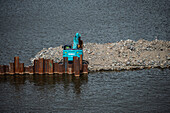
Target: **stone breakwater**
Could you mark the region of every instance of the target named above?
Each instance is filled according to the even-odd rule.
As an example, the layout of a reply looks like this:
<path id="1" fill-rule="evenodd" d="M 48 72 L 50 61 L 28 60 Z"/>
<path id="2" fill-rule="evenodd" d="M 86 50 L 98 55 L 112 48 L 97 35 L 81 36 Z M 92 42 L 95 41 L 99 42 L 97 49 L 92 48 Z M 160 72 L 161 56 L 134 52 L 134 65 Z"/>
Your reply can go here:
<path id="1" fill-rule="evenodd" d="M 95 43 L 87 43 L 83 45 L 83 49 L 84 55 L 83 59 L 89 62 L 88 68 L 90 72 L 91 71 L 112 70 L 125 70 L 134 69 L 155 68 L 159 68 L 157 67 L 164 68 L 169 68 L 170 66 L 170 41 L 155 40 L 151 41 L 144 40 L 142 39 L 137 41 L 129 40 L 129 39 L 124 41 L 122 40 L 118 42 L 112 43 L 99 44 Z M 48 48 L 44 48 L 39 52 L 35 55 L 35 57 L 30 59 L 33 64 L 34 60 L 39 58 L 52 59 L 55 61 L 53 62 L 58 62 L 62 60 L 62 50 L 63 52 L 62 45 L 61 46 L 52 48 L 52 47 Z"/>

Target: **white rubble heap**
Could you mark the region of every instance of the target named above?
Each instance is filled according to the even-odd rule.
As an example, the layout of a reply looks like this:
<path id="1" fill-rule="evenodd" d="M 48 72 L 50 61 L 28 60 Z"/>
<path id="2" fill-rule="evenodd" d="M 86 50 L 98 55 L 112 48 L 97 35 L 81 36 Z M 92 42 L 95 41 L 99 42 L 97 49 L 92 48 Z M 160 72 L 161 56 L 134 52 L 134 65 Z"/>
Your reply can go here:
<path id="1" fill-rule="evenodd" d="M 99 44 L 95 43 L 87 43 L 83 45 L 83 49 L 84 55 L 83 59 L 89 62 L 89 63 L 88 67 L 89 71 L 113 70 L 126 70 L 133 69 L 154 68 L 158 67 L 165 68 L 169 68 L 170 66 L 170 41 L 166 41 L 158 40 L 149 41 L 141 39 L 142 40 L 134 41 L 129 39 L 124 41 L 122 40 L 118 42 L 112 43 Z M 58 47 L 52 47 L 48 48 L 48 49 L 44 48 L 39 52 L 35 55 L 35 57 L 30 59 L 32 64 L 35 59 L 41 58 L 48 59 L 52 59 L 55 61 L 53 62 L 58 62 L 62 60 L 62 50 L 63 52 L 62 45 Z"/>

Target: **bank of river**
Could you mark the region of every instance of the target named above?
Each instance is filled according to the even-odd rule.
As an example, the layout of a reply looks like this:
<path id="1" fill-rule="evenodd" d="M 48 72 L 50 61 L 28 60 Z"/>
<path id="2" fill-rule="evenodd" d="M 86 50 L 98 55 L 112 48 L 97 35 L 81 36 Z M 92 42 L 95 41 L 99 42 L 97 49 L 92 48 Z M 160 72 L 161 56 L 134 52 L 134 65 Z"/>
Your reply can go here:
<path id="1" fill-rule="evenodd" d="M 89 66 L 88 67 L 89 71 L 111 70 L 124 70 L 135 69 L 154 68 L 158 68 L 156 67 L 165 68 L 169 68 L 170 66 L 170 41 L 157 40 L 149 41 L 141 39 L 142 40 L 134 41 L 129 39 L 127 40 L 122 40 L 118 42 L 112 43 L 99 44 L 97 43 L 88 43 L 84 44 L 84 46 L 83 50 L 84 54 L 83 59 L 89 62 Z M 60 62 L 62 59 L 62 50 L 63 52 L 62 45 L 57 47 L 44 48 L 39 52 L 35 55 L 35 57 L 30 59 L 32 63 L 34 60 L 39 58 L 52 59 L 56 62 Z"/>

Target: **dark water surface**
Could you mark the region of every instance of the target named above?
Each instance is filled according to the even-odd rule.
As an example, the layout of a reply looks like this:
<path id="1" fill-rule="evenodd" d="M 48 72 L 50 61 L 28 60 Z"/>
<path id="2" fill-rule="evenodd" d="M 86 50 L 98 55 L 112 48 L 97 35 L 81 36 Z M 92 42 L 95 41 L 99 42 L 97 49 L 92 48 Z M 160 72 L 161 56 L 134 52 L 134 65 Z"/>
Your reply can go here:
<path id="1" fill-rule="evenodd" d="M 116 42 L 117 41 L 130 39 L 134 40 L 138 40 L 141 38 L 149 40 L 153 40 L 157 38 L 161 40 L 170 40 L 170 1 L 168 0 L 35 0 L 0 0 L 0 64 L 7 64 L 13 61 L 13 57 L 17 55 L 20 56 L 22 62 L 26 63 L 26 65 L 30 64 L 29 58 L 36 56 L 34 55 L 44 48 L 55 47 L 61 45 L 67 44 L 71 44 L 73 38 L 76 32 L 80 32 L 82 34 L 82 38 L 85 43 L 89 42 L 100 43 Z"/>
<path id="2" fill-rule="evenodd" d="M 170 74 L 169 76 L 170 70 L 168 69 L 161 70 L 159 69 L 152 69 L 148 70 L 127 71 L 119 72 L 105 72 L 91 73 L 87 76 L 85 75 L 77 78 L 73 76 L 63 75 L 65 76 L 57 75 L 47 75 L 41 76 L 37 75 L 31 76 L 32 75 L 12 77 L 11 76 L 1 77 L 0 82 L 0 112 L 69 112 L 67 113 L 74 112 L 112 112 L 147 112 L 151 113 L 160 112 L 162 113 L 169 112 L 170 108 Z"/>
<path id="3" fill-rule="evenodd" d="M 35 54 L 44 48 L 54 47 L 66 44 L 71 44 L 73 38 L 76 32 L 82 33 L 82 38 L 85 43 L 91 42 L 96 43 L 107 43 L 130 39 L 137 41 L 141 38 L 149 40 L 153 40 L 156 38 L 162 40 L 170 40 L 170 4 L 169 0 L 81 0 L 16 0 L 0 0 L 0 64 L 8 64 L 9 62 L 13 62 L 13 56 L 20 56 L 20 61 L 28 65 L 30 64 L 30 58 L 35 56 Z M 14 77 L 8 76 L 4 77 L 0 77 L 0 112 L 72 112 L 157 112 L 168 112 L 170 109 L 170 78 L 170 69 L 159 70 L 161 69 L 153 69 L 149 70 L 128 71 L 118 72 L 105 72 L 91 73 L 87 76 L 83 76 L 79 78 L 65 75 L 66 76 L 53 75 L 55 76 L 22 76 Z"/>

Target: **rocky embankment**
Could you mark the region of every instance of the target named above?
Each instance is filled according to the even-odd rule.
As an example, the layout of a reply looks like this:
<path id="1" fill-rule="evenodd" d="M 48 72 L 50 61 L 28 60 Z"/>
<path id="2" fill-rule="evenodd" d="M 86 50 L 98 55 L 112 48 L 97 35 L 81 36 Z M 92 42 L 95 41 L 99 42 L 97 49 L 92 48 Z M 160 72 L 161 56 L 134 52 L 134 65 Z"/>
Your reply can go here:
<path id="1" fill-rule="evenodd" d="M 134 41 L 129 39 L 127 40 L 114 43 L 96 44 L 98 43 L 88 43 L 84 44 L 83 50 L 84 54 L 84 58 L 83 59 L 89 62 L 88 69 L 89 67 L 89 71 L 111 70 L 124 70 L 135 69 L 154 68 L 158 68 L 156 67 L 165 68 L 169 68 L 170 66 L 170 41 L 155 40 L 151 41 L 143 40 Z M 47 49 L 45 48 L 39 52 L 35 55 L 35 58 L 30 58 L 31 62 L 35 61 L 33 60 L 39 58 L 52 59 L 56 62 L 58 62 L 62 60 L 62 50 L 63 52 L 62 45 L 61 46 L 52 48 L 53 47 L 51 47 Z"/>

